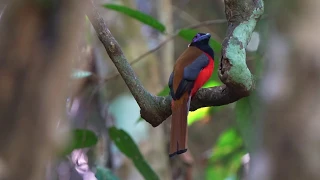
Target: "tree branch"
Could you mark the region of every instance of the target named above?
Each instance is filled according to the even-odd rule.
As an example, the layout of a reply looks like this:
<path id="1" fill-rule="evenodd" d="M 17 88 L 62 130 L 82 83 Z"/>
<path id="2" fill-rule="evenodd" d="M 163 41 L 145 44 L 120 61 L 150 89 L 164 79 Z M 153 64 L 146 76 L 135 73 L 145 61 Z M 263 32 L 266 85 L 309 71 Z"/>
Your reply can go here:
<path id="1" fill-rule="evenodd" d="M 209 20 L 201 22 L 187 26 L 176 31 L 166 39 L 164 40 L 155 47 L 142 54 L 141 55 L 130 62 L 130 65 L 133 65 L 149 55 L 155 52 L 179 35 L 179 31 L 182 29 L 195 29 L 203 26 L 207 26 L 215 24 L 220 24 L 228 22 L 225 20 L 227 19 L 218 19 L 214 20 Z M 119 75 L 120 75 L 119 72 L 117 72 L 106 78 L 105 77 L 105 81 L 115 78 Z"/>
<path id="2" fill-rule="evenodd" d="M 245 0 L 241 1 L 235 0 L 225 0 L 225 12 L 228 22 L 228 26 L 227 33 L 226 37 L 223 42 L 222 55 L 219 70 L 219 76 L 222 82 L 240 94 L 245 95 L 249 94 L 253 87 L 253 78 L 246 64 L 246 52 L 245 50 L 250 39 L 257 22 L 263 14 L 264 10 L 264 5 L 263 0 Z"/>
<path id="3" fill-rule="evenodd" d="M 195 110 L 202 107 L 211 106 L 220 106 L 234 102 L 243 97 L 248 96 L 252 88 L 252 77 L 245 63 L 245 48 L 249 40 L 256 23 L 263 12 L 263 4 L 262 0 L 246 0 L 246 3 L 241 4 L 234 0 L 226 0 L 226 11 L 228 22 L 228 27 L 227 36 L 224 41 L 223 46 L 223 61 L 220 65 L 219 69 L 222 81 L 227 85 L 224 85 L 210 88 L 200 89 L 192 101 L 191 106 L 191 110 Z M 159 125 L 171 115 L 171 97 L 169 96 L 163 97 L 151 95 L 142 85 L 140 81 L 136 76 L 128 61 L 123 53 L 119 44 L 112 35 L 103 19 L 101 17 L 92 3 L 92 9 L 88 16 L 100 40 L 106 49 L 109 56 L 115 65 L 141 109 L 141 117 L 155 127 Z M 242 80 L 249 80 L 251 83 L 250 83 Z M 234 13 L 233 16 L 228 15 Z"/>

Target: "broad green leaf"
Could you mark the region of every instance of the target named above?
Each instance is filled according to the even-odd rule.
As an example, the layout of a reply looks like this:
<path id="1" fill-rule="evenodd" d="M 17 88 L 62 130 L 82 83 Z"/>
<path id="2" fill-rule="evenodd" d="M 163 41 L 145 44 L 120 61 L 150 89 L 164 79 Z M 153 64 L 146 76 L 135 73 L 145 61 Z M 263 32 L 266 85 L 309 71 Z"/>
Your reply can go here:
<path id="1" fill-rule="evenodd" d="M 69 145 L 63 153 L 63 155 L 65 155 L 70 154 L 73 150 L 82 148 L 91 147 L 95 145 L 98 141 L 98 139 L 94 132 L 84 129 L 75 129 L 73 130 L 72 131 L 72 137 L 70 145 Z"/>
<path id="2" fill-rule="evenodd" d="M 136 167 L 145 179 L 150 180 L 158 180 L 159 178 L 152 168 L 149 165 L 145 160 L 134 141 L 133 140 L 128 133 L 121 129 L 117 129 L 116 127 L 110 127 L 108 132 L 110 137 L 121 152 L 125 154 L 126 156 L 132 160 Z"/>
<path id="3" fill-rule="evenodd" d="M 112 4 L 104 4 L 103 7 L 122 13 L 139 21 L 156 29 L 161 32 L 165 32 L 165 26 L 156 19 L 144 13 L 139 11 L 122 5 Z"/>
<path id="4" fill-rule="evenodd" d="M 77 69 L 73 70 L 73 71 L 71 75 L 71 78 L 76 79 L 80 79 L 88 77 L 92 75 L 92 73 L 90 72 Z"/>
<path id="5" fill-rule="evenodd" d="M 191 41 L 196 34 L 200 32 L 199 31 L 192 29 L 181 29 L 178 33 L 178 35 L 186 40 L 191 42 Z M 213 49 L 215 52 L 219 52 L 221 51 L 222 47 L 221 43 L 218 42 L 211 37 L 209 43 L 209 44 Z"/>
<path id="6" fill-rule="evenodd" d="M 101 166 L 97 166 L 95 176 L 97 179 L 98 180 L 119 180 L 119 178 L 114 175 L 111 170 L 110 170 L 106 168 Z"/>

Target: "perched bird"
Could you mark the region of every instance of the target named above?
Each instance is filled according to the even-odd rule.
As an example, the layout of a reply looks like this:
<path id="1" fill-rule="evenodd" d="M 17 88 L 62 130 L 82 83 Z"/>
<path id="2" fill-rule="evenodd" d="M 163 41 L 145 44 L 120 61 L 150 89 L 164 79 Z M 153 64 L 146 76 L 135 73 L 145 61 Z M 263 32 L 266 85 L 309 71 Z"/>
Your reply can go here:
<path id="1" fill-rule="evenodd" d="M 208 33 L 197 33 L 194 37 L 188 47 L 180 56 L 175 63 L 173 71 L 170 76 L 169 80 L 168 85 L 170 89 L 170 94 L 172 98 L 171 108 L 172 110 L 171 135 L 170 138 L 170 152 L 169 157 L 173 157 L 174 155 L 181 154 L 187 151 L 187 118 L 189 111 L 190 103 L 191 99 L 196 93 L 208 80 L 212 74 L 214 66 L 214 53 L 213 49 L 209 46 L 209 42 L 211 35 Z"/>

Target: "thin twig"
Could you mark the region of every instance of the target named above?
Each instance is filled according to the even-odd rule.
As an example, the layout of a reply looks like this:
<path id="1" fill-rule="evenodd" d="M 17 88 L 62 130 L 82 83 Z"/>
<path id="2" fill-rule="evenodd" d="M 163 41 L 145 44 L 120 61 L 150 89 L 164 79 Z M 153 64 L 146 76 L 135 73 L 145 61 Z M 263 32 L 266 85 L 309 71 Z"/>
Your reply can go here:
<path id="1" fill-rule="evenodd" d="M 173 6 L 176 13 L 178 13 L 179 16 L 184 20 L 190 24 L 197 24 L 201 22 L 202 21 L 200 21 L 193 16 L 182 9 L 178 8 L 180 7 Z M 203 31 L 208 32 L 212 35 L 212 37 L 219 41 L 222 41 L 219 36 L 208 27 L 207 26 L 203 26 Z"/>
<path id="2" fill-rule="evenodd" d="M 166 39 L 160 43 L 155 47 L 149 50 L 133 60 L 133 61 L 130 62 L 130 65 L 133 65 L 141 60 L 147 56 L 157 51 L 158 50 L 167 43 L 174 39 L 174 38 L 178 36 L 181 29 L 178 30 L 176 31 Z M 200 27 L 205 26 L 216 24 L 226 23 L 228 21 L 225 19 L 218 19 L 214 20 L 211 20 L 200 22 L 196 24 L 190 25 L 183 28 L 182 29 L 195 29 Z M 118 71 L 116 72 L 110 76 L 104 79 L 104 82 L 108 81 L 115 78 L 119 76 L 119 72 Z"/>
<path id="3" fill-rule="evenodd" d="M 214 20 L 209 20 L 197 23 L 198 24 L 195 24 L 185 27 L 191 29 L 195 29 L 203 26 L 207 26 L 215 24 L 222 24 L 227 22 L 227 20 L 225 19 L 218 19 Z"/>

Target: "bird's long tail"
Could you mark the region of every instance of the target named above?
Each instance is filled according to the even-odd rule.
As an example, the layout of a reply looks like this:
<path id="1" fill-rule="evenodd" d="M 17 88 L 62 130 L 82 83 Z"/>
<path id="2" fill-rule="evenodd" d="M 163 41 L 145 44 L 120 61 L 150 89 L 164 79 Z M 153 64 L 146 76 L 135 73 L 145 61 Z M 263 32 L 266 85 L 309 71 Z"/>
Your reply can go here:
<path id="1" fill-rule="evenodd" d="M 170 152 L 169 157 L 172 157 L 178 154 L 181 154 L 187 151 L 187 118 L 189 110 L 190 102 L 190 97 L 188 93 L 185 93 L 180 99 L 172 102 L 172 115 L 171 126 L 170 147 Z"/>

